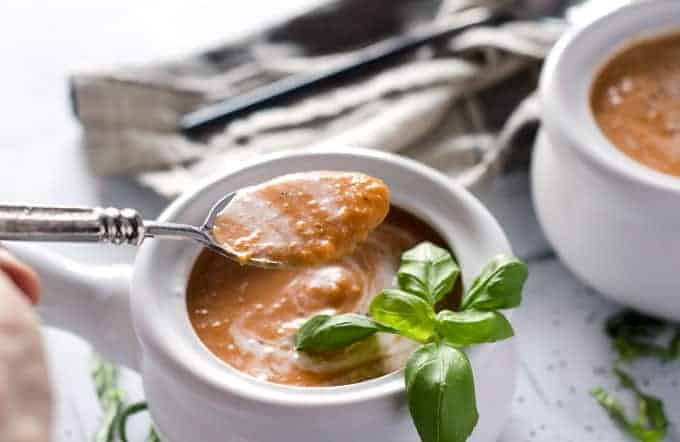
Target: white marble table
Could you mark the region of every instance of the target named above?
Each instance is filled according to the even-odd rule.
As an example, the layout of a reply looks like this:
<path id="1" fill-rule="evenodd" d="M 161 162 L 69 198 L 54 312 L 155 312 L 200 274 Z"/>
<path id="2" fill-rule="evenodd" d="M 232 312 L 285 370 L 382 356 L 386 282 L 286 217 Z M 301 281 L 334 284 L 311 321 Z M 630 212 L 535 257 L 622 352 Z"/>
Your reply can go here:
<path id="1" fill-rule="evenodd" d="M 139 207 L 146 216 L 156 215 L 167 202 L 127 180 L 95 178 L 89 174 L 78 144 L 78 126 L 68 111 L 66 74 L 77 68 L 143 61 L 150 57 L 171 56 L 213 43 L 216 36 L 229 37 L 269 22 L 317 1 L 311 0 L 289 0 L 285 2 L 250 0 L 247 7 L 240 2 L 191 2 L 171 1 L 138 3 L 128 0 L 103 5 L 85 1 L 51 2 L 9 0 L 0 4 L 0 53 L 4 62 L 0 70 L 2 102 L 0 140 L 0 197 L 1 201 L 95 205 L 104 204 Z M 520 173 L 501 180 L 482 198 L 504 226 L 517 254 L 530 262 L 530 276 L 524 303 L 516 321 L 522 368 L 511 419 L 503 434 L 501 442 L 538 441 L 626 441 L 590 397 L 588 391 L 599 384 L 612 389 L 616 383 L 608 371 L 615 359 L 601 328 L 606 317 L 620 308 L 583 286 L 556 260 L 543 236 L 532 212 L 526 175 Z M 60 331 L 45 330 L 51 373 L 57 399 L 53 442 L 81 442 L 90 440 L 97 424 L 98 408 L 89 375 L 90 350 L 82 340 Z M 643 381 L 644 389 L 663 398 L 673 426 L 669 440 L 680 441 L 680 406 L 680 363 L 663 366 L 652 361 L 637 364 L 634 371 Z M 76 259 L 99 263 L 131 262 L 134 250 L 81 246 L 49 246 Z M 124 379 L 132 400 L 143 397 L 138 375 L 126 372 Z M 141 440 L 149 422 L 141 416 L 130 423 L 136 440 Z"/>

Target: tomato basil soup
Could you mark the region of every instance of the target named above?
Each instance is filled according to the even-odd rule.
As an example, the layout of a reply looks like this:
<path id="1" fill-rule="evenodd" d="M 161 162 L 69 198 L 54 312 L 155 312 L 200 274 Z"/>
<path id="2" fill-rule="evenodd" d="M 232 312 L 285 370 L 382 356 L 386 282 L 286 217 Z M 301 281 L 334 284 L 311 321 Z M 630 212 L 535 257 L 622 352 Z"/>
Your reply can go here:
<path id="1" fill-rule="evenodd" d="M 680 176 L 680 31 L 676 33 L 639 41 L 616 54 L 604 67 L 596 78 L 591 94 L 591 106 L 598 125 L 615 146 L 634 159 L 647 166 L 670 175 Z"/>
<path id="2" fill-rule="evenodd" d="M 254 257 L 291 265 L 303 265 L 316 264 L 337 259 L 350 253 L 374 229 L 383 221 L 389 209 L 389 190 L 381 180 L 359 173 L 316 171 L 283 176 L 259 185 L 240 190 L 216 218 L 212 233 L 216 241 L 234 251 L 243 263 Z"/>
<path id="3" fill-rule="evenodd" d="M 427 240 L 443 245 L 442 239 L 426 224 L 404 211 L 393 207 L 385 221 L 378 227 L 350 254 L 332 262 L 317 266 L 275 269 L 265 269 L 240 265 L 206 250 L 200 255 L 191 274 L 187 291 L 187 304 L 190 320 L 201 342 L 220 359 L 239 370 L 260 379 L 283 384 L 303 386 L 327 386 L 348 384 L 379 376 L 401 368 L 417 344 L 403 337 L 380 334 L 333 353 L 311 354 L 296 352 L 294 348 L 294 336 L 298 328 L 310 317 L 322 313 L 367 312 L 371 300 L 381 289 L 393 286 L 402 252 L 420 242 Z"/>

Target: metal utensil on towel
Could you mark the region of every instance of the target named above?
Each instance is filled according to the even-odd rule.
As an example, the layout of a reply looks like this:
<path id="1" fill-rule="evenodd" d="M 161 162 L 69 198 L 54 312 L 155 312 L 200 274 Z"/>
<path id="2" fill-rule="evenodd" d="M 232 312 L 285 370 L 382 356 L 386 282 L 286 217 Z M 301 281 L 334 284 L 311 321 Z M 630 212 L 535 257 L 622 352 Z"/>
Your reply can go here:
<path id="1" fill-rule="evenodd" d="M 563 0 L 514 0 L 499 8 L 474 8 L 457 14 L 452 21 L 448 21 L 443 25 L 439 23 L 417 29 L 412 33 L 388 39 L 370 46 L 358 52 L 354 59 L 345 64 L 326 71 L 303 76 L 289 77 L 235 97 L 205 106 L 187 114 L 180 121 L 180 129 L 189 136 L 197 136 L 213 127 L 245 114 L 259 110 L 306 92 L 312 88 L 326 86 L 338 80 L 365 72 L 424 45 L 453 36 L 475 26 L 496 25 L 516 17 L 537 17 L 556 13 L 564 8 L 569 1 Z"/>
<path id="2" fill-rule="evenodd" d="M 191 225 L 145 220 L 133 209 L 68 207 L 45 207 L 25 205 L 0 205 L 0 240 L 19 241 L 76 242 L 90 242 L 120 244 L 140 245 L 146 238 L 187 239 L 201 243 L 205 247 L 230 259 L 243 263 L 229 247 L 217 243 L 212 236 L 212 230 L 216 216 L 232 199 L 236 192 L 232 192 L 217 202 L 210 210 L 204 223 L 199 227 Z M 258 258 L 250 260 L 245 264 L 268 268 L 277 267 L 282 263 Z"/>

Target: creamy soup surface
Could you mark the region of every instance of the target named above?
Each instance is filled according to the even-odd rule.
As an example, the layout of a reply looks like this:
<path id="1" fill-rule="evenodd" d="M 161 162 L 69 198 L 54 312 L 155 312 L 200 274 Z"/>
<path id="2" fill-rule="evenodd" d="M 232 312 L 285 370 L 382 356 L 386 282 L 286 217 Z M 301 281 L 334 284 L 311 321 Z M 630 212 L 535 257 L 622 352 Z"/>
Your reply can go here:
<path id="1" fill-rule="evenodd" d="M 406 212 L 393 207 L 384 223 L 372 232 L 350 255 L 324 265 L 273 270 L 242 266 L 207 251 L 200 255 L 190 277 L 187 293 L 187 305 L 191 323 L 202 342 L 220 359 L 239 370 L 260 379 L 283 384 L 302 386 L 327 386 L 348 384 L 380 376 L 401 368 L 415 346 L 411 340 L 390 335 L 381 334 L 331 354 L 311 355 L 294 351 L 294 336 L 297 329 L 311 316 L 322 313 L 367 312 L 371 300 L 382 288 L 393 287 L 402 252 L 425 239 L 444 246 L 440 237 L 428 226 Z M 448 302 L 455 302 L 456 296 L 448 296 Z"/>
<path id="2" fill-rule="evenodd" d="M 591 95 L 591 106 L 598 124 L 605 134 L 618 148 L 637 161 L 659 171 L 680 177 L 680 32 L 676 33 L 638 42 L 618 53 L 605 66 L 596 78 Z"/>
<path id="3" fill-rule="evenodd" d="M 253 258 L 282 262 L 289 265 L 307 265 L 331 261 L 351 253 L 358 244 L 366 239 L 367 235 L 383 221 L 389 210 L 389 190 L 381 180 L 360 173 L 316 171 L 283 176 L 259 185 L 240 190 L 216 218 L 212 233 L 217 242 L 234 250 L 243 262 Z"/>

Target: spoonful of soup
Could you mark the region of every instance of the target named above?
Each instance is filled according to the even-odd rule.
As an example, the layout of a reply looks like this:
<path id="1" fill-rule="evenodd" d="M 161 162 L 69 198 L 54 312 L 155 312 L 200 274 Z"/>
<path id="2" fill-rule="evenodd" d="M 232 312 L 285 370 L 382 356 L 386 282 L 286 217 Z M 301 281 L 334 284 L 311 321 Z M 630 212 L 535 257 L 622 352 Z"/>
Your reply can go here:
<path id="1" fill-rule="evenodd" d="M 202 226 L 144 220 L 134 209 L 97 208 L 41 207 L 25 205 L 0 205 L 0 240 L 26 241 L 97 242 L 140 245 L 145 238 L 189 239 L 199 242 L 209 249 L 241 264 L 268 267 L 308 265 L 331 261 L 351 253 L 385 218 L 389 209 L 389 190 L 381 180 L 360 173 L 346 172 L 315 171 L 282 176 L 272 180 L 227 194 L 213 206 Z"/>
<path id="2" fill-rule="evenodd" d="M 308 265 L 331 261 L 351 253 L 385 218 L 389 209 L 389 190 L 381 180 L 359 173 L 333 172 L 324 171 L 287 175 L 256 186 L 245 188 L 236 193 L 217 215 L 209 226 L 214 240 L 222 246 L 234 252 L 242 263 L 255 259 L 276 262 L 284 262 L 291 265 Z"/>

